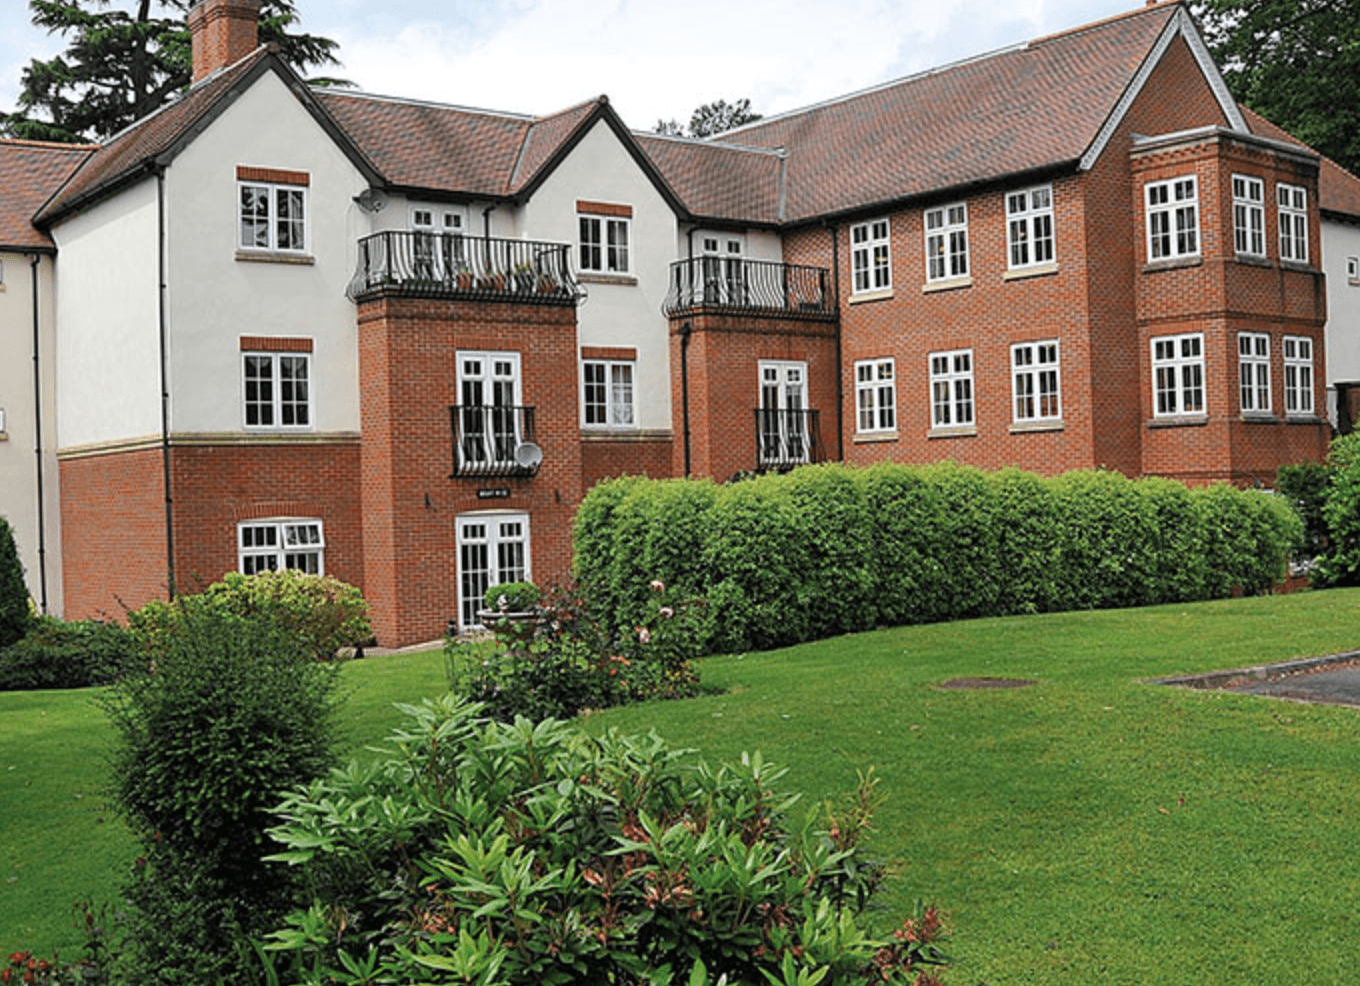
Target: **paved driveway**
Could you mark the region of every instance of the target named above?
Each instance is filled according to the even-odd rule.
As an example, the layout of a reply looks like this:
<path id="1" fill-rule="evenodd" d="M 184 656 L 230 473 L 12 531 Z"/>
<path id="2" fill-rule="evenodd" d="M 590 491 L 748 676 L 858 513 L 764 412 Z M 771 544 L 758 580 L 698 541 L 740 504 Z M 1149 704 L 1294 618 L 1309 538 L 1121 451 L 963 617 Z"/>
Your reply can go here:
<path id="1" fill-rule="evenodd" d="M 1227 690 L 1309 702 L 1360 706 L 1360 651 L 1326 657 L 1194 676 L 1158 679 L 1158 683 Z"/>

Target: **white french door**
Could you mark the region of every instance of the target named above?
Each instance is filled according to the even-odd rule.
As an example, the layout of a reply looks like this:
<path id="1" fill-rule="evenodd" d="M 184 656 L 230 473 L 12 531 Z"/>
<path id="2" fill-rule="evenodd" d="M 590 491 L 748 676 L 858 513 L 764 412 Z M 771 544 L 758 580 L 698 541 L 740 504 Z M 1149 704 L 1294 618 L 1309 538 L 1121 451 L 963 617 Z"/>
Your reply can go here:
<path id="1" fill-rule="evenodd" d="M 464 631 L 481 627 L 481 621 L 477 614 L 482 607 L 485 594 L 492 585 L 531 580 L 529 518 L 527 514 L 472 514 L 457 517 L 458 583 L 459 591 L 458 600 L 459 628 Z"/>
<path id="2" fill-rule="evenodd" d="M 807 425 L 807 363 L 790 361 L 760 361 L 759 366 L 760 381 L 759 448 L 759 461 L 762 466 L 789 466 L 808 462 L 810 458 L 810 443 Z"/>

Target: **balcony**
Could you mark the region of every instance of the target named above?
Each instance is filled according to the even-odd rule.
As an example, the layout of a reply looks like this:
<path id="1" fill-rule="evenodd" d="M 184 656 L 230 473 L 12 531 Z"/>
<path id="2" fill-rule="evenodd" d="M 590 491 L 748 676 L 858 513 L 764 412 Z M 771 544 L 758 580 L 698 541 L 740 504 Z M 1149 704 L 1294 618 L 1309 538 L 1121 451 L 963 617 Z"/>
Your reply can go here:
<path id="1" fill-rule="evenodd" d="M 671 263 L 669 291 L 662 307 L 667 316 L 697 310 L 768 314 L 809 318 L 829 318 L 835 315 L 835 300 L 832 296 L 829 272 L 824 268 L 715 256 L 705 256 Z"/>
<path id="2" fill-rule="evenodd" d="M 415 231 L 383 231 L 359 240 L 357 270 L 346 291 L 349 298 L 357 302 L 389 290 L 405 296 L 512 302 L 522 304 L 577 305 L 585 296 L 585 289 L 577 281 L 570 268 L 571 247 L 565 244 Z"/>
<path id="3" fill-rule="evenodd" d="M 787 471 L 799 465 L 826 461 L 820 434 L 818 410 L 774 408 L 756 408 L 755 412 L 757 443 L 757 471 Z"/>
<path id="4" fill-rule="evenodd" d="M 482 478 L 533 477 L 537 472 L 543 455 L 535 443 L 534 407 L 501 405 L 461 405 L 450 407 L 452 430 L 453 471 L 450 478 Z"/>

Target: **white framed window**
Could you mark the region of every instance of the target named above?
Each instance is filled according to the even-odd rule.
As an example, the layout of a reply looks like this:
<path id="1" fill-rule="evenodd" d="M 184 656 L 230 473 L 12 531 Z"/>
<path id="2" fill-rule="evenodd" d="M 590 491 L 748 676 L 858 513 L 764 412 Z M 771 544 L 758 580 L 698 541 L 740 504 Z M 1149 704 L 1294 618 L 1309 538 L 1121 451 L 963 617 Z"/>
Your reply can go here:
<path id="1" fill-rule="evenodd" d="M 1198 256 L 1200 251 L 1198 223 L 1197 177 L 1187 176 L 1170 180 L 1149 183 L 1145 186 L 1148 256 L 1150 262 Z"/>
<path id="2" fill-rule="evenodd" d="M 1241 412 L 1246 413 L 1268 413 L 1272 410 L 1270 371 L 1270 336 L 1265 333 L 1243 332 L 1238 334 L 1238 352 Z"/>
<path id="3" fill-rule="evenodd" d="M 301 253 L 307 250 L 307 186 L 294 184 L 280 184 L 240 180 L 238 184 L 239 220 L 238 246 L 242 249 Z"/>
<path id="4" fill-rule="evenodd" d="M 578 216 L 579 236 L 579 266 L 582 271 L 619 274 L 631 273 L 630 243 L 631 235 L 631 219 L 626 217 L 582 214 Z"/>
<path id="5" fill-rule="evenodd" d="M 758 364 L 760 399 L 758 418 L 758 464 L 763 467 L 785 468 L 811 461 L 810 418 L 807 393 L 807 363 L 800 361 L 761 360 Z"/>
<path id="6" fill-rule="evenodd" d="M 458 563 L 458 609 L 460 629 L 465 631 L 482 626 L 477 612 L 482 609 L 486 592 L 491 586 L 532 579 L 530 552 L 530 527 L 528 514 L 516 513 L 461 514 L 456 520 Z"/>
<path id="7" fill-rule="evenodd" d="M 1047 185 L 1006 194 L 1007 222 L 1007 230 L 1010 269 L 1018 269 L 1049 264 L 1054 262 L 1054 223 L 1052 186 Z"/>
<path id="8" fill-rule="evenodd" d="M 975 419 L 974 402 L 973 350 L 966 350 L 932 353 L 929 358 L 931 390 L 932 427 L 957 427 L 973 425 Z"/>
<path id="9" fill-rule="evenodd" d="M 242 356 L 244 424 L 250 428 L 308 428 L 312 426 L 311 358 L 309 353 L 259 352 L 243 352 Z"/>
<path id="10" fill-rule="evenodd" d="M 457 351 L 456 356 L 459 403 L 458 413 L 457 469 L 474 471 L 497 464 L 504 465 L 514 461 L 514 453 L 521 441 L 520 418 L 521 358 L 518 352 Z"/>
<path id="11" fill-rule="evenodd" d="M 1235 252 L 1240 256 L 1265 257 L 1265 232 L 1264 183 L 1262 179 L 1246 175 L 1234 174 L 1232 180 Z"/>
<path id="12" fill-rule="evenodd" d="M 1154 388 L 1154 417 L 1168 417 L 1205 413 L 1205 403 L 1203 333 L 1192 333 L 1151 339 Z"/>
<path id="13" fill-rule="evenodd" d="M 858 433 L 877 433 L 894 431 L 897 427 L 896 410 L 895 364 L 892 358 L 857 361 L 855 365 L 856 382 L 857 428 Z"/>
<path id="14" fill-rule="evenodd" d="M 1346 263 L 1347 278 L 1352 285 L 1356 284 L 1360 284 L 1360 257 L 1348 257 Z"/>
<path id="15" fill-rule="evenodd" d="M 1015 344 L 1011 348 L 1014 423 L 1057 422 L 1062 419 L 1059 345 L 1056 340 Z"/>
<path id="16" fill-rule="evenodd" d="M 731 305 L 745 305 L 749 299 L 746 264 L 743 258 L 743 240 L 735 237 L 720 237 L 715 235 L 702 237 L 702 256 L 700 261 L 703 281 L 703 295 L 705 303 Z"/>
<path id="17" fill-rule="evenodd" d="M 634 382 L 635 361 L 630 360 L 587 359 L 582 361 L 582 386 L 584 423 L 587 427 L 598 426 L 631 427 L 635 425 Z"/>
<path id="18" fill-rule="evenodd" d="M 969 260 L 967 218 L 967 207 L 964 202 L 925 211 L 925 231 L 928 281 L 932 282 L 967 277 L 969 272 Z"/>
<path id="19" fill-rule="evenodd" d="M 1285 336 L 1283 340 L 1285 384 L 1284 391 L 1286 415 L 1310 415 L 1314 414 L 1313 373 L 1313 341 L 1306 337 Z"/>
<path id="20" fill-rule="evenodd" d="M 1277 186 L 1277 196 L 1280 254 L 1281 260 L 1297 263 L 1307 263 L 1309 258 L 1308 234 L 1307 190 L 1302 187 L 1279 182 Z"/>
<path id="21" fill-rule="evenodd" d="M 251 575 L 266 571 L 296 570 L 315 575 L 325 575 L 324 561 L 325 543 L 323 521 L 316 519 L 281 518 L 241 522 L 237 525 L 238 569 L 242 574 Z"/>
<path id="22" fill-rule="evenodd" d="M 413 206 L 410 215 L 410 227 L 414 234 L 412 241 L 412 260 L 414 276 L 434 279 L 446 277 L 456 273 L 467 266 L 463 214 L 454 210 L 438 209 L 428 206 Z"/>
<path id="23" fill-rule="evenodd" d="M 890 224 L 887 218 L 851 226 L 850 232 L 853 281 L 853 293 L 858 294 L 891 288 Z"/>

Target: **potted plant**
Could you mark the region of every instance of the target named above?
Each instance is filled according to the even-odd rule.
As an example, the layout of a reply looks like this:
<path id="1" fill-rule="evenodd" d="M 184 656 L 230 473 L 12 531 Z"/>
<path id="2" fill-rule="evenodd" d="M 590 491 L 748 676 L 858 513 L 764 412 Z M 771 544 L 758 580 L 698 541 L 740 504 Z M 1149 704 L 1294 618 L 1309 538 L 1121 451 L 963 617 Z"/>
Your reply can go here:
<path id="1" fill-rule="evenodd" d="M 490 586 L 484 595 L 482 608 L 477 615 L 484 626 L 491 631 L 508 646 L 526 643 L 534 637 L 541 619 L 539 605 L 542 595 L 541 590 L 531 582 L 521 581 Z"/>
<path id="2" fill-rule="evenodd" d="M 515 281 L 517 286 L 520 291 L 528 292 L 533 290 L 535 277 L 532 265 L 527 260 L 516 264 L 513 271 Z"/>

